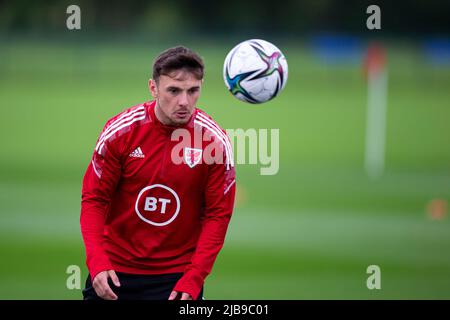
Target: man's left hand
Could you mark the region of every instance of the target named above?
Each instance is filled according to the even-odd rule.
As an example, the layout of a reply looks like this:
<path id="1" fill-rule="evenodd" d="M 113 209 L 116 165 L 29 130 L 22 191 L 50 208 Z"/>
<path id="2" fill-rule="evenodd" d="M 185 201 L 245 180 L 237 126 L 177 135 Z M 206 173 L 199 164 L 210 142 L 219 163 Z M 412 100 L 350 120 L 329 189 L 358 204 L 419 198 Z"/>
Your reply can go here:
<path id="1" fill-rule="evenodd" d="M 172 291 L 170 295 L 168 300 L 193 300 L 190 294 L 184 292 Z M 181 293 L 181 298 L 177 298 L 180 296 Z"/>

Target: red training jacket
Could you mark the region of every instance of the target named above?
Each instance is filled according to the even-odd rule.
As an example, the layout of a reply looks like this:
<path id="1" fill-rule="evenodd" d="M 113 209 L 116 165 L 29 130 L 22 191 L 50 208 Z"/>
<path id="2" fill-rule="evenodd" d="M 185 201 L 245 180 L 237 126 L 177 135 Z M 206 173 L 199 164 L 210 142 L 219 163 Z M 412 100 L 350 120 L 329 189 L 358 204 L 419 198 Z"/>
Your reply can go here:
<path id="1" fill-rule="evenodd" d="M 154 111 L 156 102 L 152 101 L 129 108 L 107 122 L 98 140 L 90 163 L 83 179 L 80 223 L 86 250 L 86 261 L 92 280 L 99 272 L 111 269 L 120 272 L 136 274 L 162 274 L 180 272 L 184 273 L 173 290 L 189 293 L 193 298 L 197 298 L 206 277 L 210 273 L 217 255 L 222 247 L 233 209 L 235 193 L 235 171 L 231 143 L 225 132 L 203 111 L 196 109 L 188 123 L 180 128 L 163 125 L 156 117 Z"/>

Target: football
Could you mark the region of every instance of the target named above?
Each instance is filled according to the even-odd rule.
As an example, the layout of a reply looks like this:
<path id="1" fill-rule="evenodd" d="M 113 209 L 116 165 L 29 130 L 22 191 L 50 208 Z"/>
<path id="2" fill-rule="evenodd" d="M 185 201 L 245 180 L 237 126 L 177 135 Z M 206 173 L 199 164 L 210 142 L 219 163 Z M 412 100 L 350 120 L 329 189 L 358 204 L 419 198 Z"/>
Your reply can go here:
<path id="1" fill-rule="evenodd" d="M 250 39 L 242 42 L 235 46 L 227 55 L 224 62 L 223 75 L 226 86 L 233 96 L 242 101 L 254 104 L 262 103 L 270 100 L 277 96 L 284 88 L 286 84 L 288 76 L 288 67 L 286 59 L 282 52 L 273 44 L 264 40 L 256 39 Z"/>

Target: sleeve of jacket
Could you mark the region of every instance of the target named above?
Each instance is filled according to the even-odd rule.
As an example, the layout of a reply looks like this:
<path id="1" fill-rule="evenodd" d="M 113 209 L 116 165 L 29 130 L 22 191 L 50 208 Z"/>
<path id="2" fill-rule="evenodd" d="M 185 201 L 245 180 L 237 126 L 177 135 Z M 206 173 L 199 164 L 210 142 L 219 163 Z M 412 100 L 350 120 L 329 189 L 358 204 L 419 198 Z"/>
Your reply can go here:
<path id="1" fill-rule="evenodd" d="M 84 176 L 82 190 L 80 224 L 86 252 L 86 263 L 90 274 L 93 280 L 99 272 L 112 269 L 112 266 L 106 253 L 103 247 L 104 235 L 104 226 L 106 217 L 109 209 L 111 198 L 116 188 L 119 179 L 121 175 L 121 164 L 118 144 L 117 140 L 107 140 L 103 141 L 102 137 L 107 129 L 109 123 L 107 123 L 97 142 L 96 147 L 89 165 Z"/>
<path id="2" fill-rule="evenodd" d="M 204 217 L 202 221 L 202 230 L 199 237 L 197 247 L 190 264 L 186 269 L 183 276 L 177 283 L 174 289 L 176 291 L 189 293 L 193 299 L 197 299 L 203 285 L 206 277 L 210 273 L 216 258 L 223 245 L 231 216 L 233 211 L 235 196 L 235 169 L 233 164 L 231 149 L 230 147 L 231 160 L 231 164 L 223 163 L 217 163 L 210 165 L 205 194 L 205 208 Z M 226 159 L 225 153 L 224 158 Z"/>

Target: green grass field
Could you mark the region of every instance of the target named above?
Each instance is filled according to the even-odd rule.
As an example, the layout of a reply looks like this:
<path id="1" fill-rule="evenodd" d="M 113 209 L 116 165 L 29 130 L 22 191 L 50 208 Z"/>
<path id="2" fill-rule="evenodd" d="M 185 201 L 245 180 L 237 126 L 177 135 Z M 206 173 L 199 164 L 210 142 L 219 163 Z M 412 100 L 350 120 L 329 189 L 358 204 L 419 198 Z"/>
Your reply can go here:
<path id="1" fill-rule="evenodd" d="M 363 170 L 366 111 L 366 89 L 360 65 L 322 65 L 306 47 L 288 42 L 280 44 L 289 62 L 289 80 L 286 88 L 279 97 L 269 103 L 253 106 L 239 102 L 226 91 L 221 74 L 223 58 L 235 43 L 193 42 L 184 43 L 200 52 L 207 66 L 205 84 L 199 106 L 209 113 L 225 128 L 280 128 L 280 170 L 276 176 L 259 176 L 259 166 L 241 165 L 237 167 L 239 198 L 225 245 L 205 286 L 205 297 L 211 299 L 450 299 L 450 219 L 432 220 L 426 213 L 427 204 L 434 199 L 450 200 L 450 69 L 428 66 L 415 47 L 389 47 L 389 91 L 385 174 L 377 181 L 370 181 Z M 0 299 L 80 299 L 82 291 L 66 289 L 66 267 L 78 264 L 82 269 L 82 284 L 87 274 L 79 225 L 81 181 L 98 136 L 106 120 L 127 107 L 150 99 L 147 84 L 153 58 L 165 45 L 149 46 L 126 43 L 71 43 L 10 41 L 0 43 L 0 255 Z M 381 290 L 368 290 L 366 285 L 368 265 L 378 265 L 381 269 Z"/>

